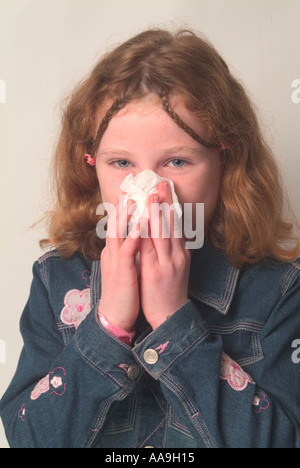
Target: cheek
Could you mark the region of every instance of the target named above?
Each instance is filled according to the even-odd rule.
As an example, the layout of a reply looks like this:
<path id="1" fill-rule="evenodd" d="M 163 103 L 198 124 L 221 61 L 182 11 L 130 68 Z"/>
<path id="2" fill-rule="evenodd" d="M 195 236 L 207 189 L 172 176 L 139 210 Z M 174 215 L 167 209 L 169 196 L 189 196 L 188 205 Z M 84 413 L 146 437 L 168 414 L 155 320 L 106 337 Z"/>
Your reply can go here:
<path id="1" fill-rule="evenodd" d="M 201 194 L 202 197 L 201 202 L 204 203 L 204 208 L 205 224 L 206 228 L 208 224 L 214 213 L 219 200 L 220 194 L 220 185 L 221 177 L 215 177 L 207 180 L 203 187 L 203 190 Z"/>
<path id="2" fill-rule="evenodd" d="M 119 198 L 121 194 L 120 187 L 121 182 L 123 181 L 118 178 L 116 181 L 113 177 L 106 177 L 108 178 L 102 176 L 98 176 L 98 180 L 100 188 L 101 198 L 103 203 L 109 203 L 115 206 L 119 203 Z"/>
<path id="3" fill-rule="evenodd" d="M 204 203 L 204 208 L 205 224 L 206 226 L 213 215 L 220 197 L 221 177 L 221 170 L 217 165 L 214 171 L 204 171 L 200 174 L 195 175 L 189 182 L 176 188 L 176 190 L 180 204 L 184 207 L 184 203 L 193 203 L 193 218 L 195 217 L 196 207 L 196 203 Z"/>
<path id="4" fill-rule="evenodd" d="M 119 189 L 115 190 L 114 187 L 108 186 L 104 184 L 100 185 L 100 189 L 102 202 L 110 203 L 114 205 L 118 204 L 120 192 Z"/>
<path id="5" fill-rule="evenodd" d="M 116 198 L 115 194 L 115 190 L 113 184 L 109 183 L 109 180 L 105 173 L 105 171 L 102 171 L 98 169 L 97 174 L 100 190 L 102 201 L 103 202 L 115 203 L 114 202 L 115 198 Z"/>
<path id="6" fill-rule="evenodd" d="M 204 203 L 210 206 L 214 206 L 217 202 L 219 197 L 220 192 L 221 180 L 221 174 L 218 170 L 213 174 L 202 174 L 189 179 L 182 184 L 175 185 L 175 189 L 180 203 Z"/>

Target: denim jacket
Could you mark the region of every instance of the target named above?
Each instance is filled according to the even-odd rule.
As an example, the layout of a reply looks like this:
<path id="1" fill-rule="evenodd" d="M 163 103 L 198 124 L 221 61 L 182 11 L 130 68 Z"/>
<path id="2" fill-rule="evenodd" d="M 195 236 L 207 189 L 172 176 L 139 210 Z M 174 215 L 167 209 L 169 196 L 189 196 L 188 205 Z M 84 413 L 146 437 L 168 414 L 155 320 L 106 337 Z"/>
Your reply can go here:
<path id="1" fill-rule="evenodd" d="M 11 447 L 73 448 L 141 448 L 145 447 L 176 448 L 300 447 L 300 261 L 280 265 L 272 260 L 237 270 L 229 264 L 224 254 L 205 242 L 205 246 L 193 255 L 189 286 L 189 300 L 157 329 L 153 332 L 140 312 L 136 336 L 131 346 L 124 344 L 103 328 L 97 317 L 97 305 L 101 296 L 101 277 L 100 262 L 90 262 L 77 255 L 63 261 L 56 251 L 48 252 L 34 264 L 31 293 L 21 319 L 24 346 L 15 376 L 1 401 L 0 412 Z"/>

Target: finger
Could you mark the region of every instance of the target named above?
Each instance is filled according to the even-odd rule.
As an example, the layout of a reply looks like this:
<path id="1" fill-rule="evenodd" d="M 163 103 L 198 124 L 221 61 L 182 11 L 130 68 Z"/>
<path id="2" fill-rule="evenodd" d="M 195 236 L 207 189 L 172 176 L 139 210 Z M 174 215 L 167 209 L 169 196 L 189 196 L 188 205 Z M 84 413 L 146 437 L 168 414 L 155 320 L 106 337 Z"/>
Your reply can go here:
<path id="1" fill-rule="evenodd" d="M 162 215 L 161 220 L 161 238 L 172 238 L 174 231 L 174 218 L 173 214 L 174 210 L 172 195 L 170 184 L 166 181 L 162 181 L 157 188 L 161 204 L 160 207 Z"/>
<path id="2" fill-rule="evenodd" d="M 171 235 L 170 237 L 172 245 L 172 249 L 185 249 L 185 245 L 183 233 L 182 218 L 178 218 L 177 214 L 175 209 L 172 209 L 170 213 L 170 229 Z"/>
<path id="3" fill-rule="evenodd" d="M 108 248 L 110 253 L 117 252 L 122 245 L 124 241 L 127 236 L 128 224 L 133 211 L 132 210 L 132 206 L 136 203 L 132 200 L 129 200 L 126 202 L 123 195 L 121 195 L 118 202 L 115 206 L 113 211 L 108 221 L 107 227 L 107 231 L 106 244 Z"/>
<path id="4" fill-rule="evenodd" d="M 160 201 L 161 203 L 165 202 L 169 204 L 171 204 L 173 203 L 171 190 L 169 182 L 165 181 L 161 181 L 157 186 L 157 194 L 159 195 Z"/>
<path id="5" fill-rule="evenodd" d="M 152 239 L 150 237 L 146 238 L 141 238 L 140 243 L 140 254 L 141 270 L 143 271 L 144 269 L 149 270 L 149 268 L 153 267 L 153 266 L 157 265 L 158 261 L 156 250 L 154 247 Z"/>
<path id="6" fill-rule="evenodd" d="M 142 228 L 141 230 L 140 249 L 141 257 L 141 265 L 146 265 L 148 261 L 149 265 L 154 263 L 157 262 L 157 255 L 156 250 L 154 246 L 153 240 L 150 235 L 150 220 L 147 218 L 141 218 L 140 222 L 143 226 L 143 230 Z M 146 226 L 147 224 L 147 228 L 146 230 Z"/>
<path id="7" fill-rule="evenodd" d="M 127 237 L 124 241 L 119 251 L 119 265 L 122 267 L 129 268 L 135 266 L 135 258 L 140 249 L 140 245 L 141 241 L 140 236 L 140 226 L 139 224 L 133 228 L 129 233 Z"/>
<path id="8" fill-rule="evenodd" d="M 166 205 L 164 205 L 165 209 L 163 210 L 164 216 L 163 220 L 164 222 L 163 226 L 166 233 L 170 233 L 169 237 L 170 237 L 172 248 L 184 248 L 184 242 L 182 221 L 183 221 L 182 217 L 178 218 L 178 216 L 173 201 L 171 188 L 169 183 L 165 181 L 160 183 L 157 188 L 161 200 L 164 200 L 169 206 L 169 212 Z"/>
<path id="9" fill-rule="evenodd" d="M 149 197 L 148 202 L 148 207 L 150 215 L 150 230 L 153 247 L 155 248 L 158 257 L 160 262 L 168 259 L 171 253 L 170 232 L 170 222 L 169 218 L 170 212 L 170 205 L 165 202 L 161 204 L 158 203 L 159 199 L 158 195 L 154 194 Z"/>

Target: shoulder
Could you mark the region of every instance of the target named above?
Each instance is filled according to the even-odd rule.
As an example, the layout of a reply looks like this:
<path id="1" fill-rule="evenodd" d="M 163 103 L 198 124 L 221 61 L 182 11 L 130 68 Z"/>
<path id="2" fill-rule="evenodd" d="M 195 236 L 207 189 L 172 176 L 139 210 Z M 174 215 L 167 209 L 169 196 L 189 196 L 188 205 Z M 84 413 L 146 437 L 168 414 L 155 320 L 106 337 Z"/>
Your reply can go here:
<path id="1" fill-rule="evenodd" d="M 293 261 L 284 263 L 283 262 L 279 262 L 273 259 L 266 259 L 260 263 L 252 266 L 248 266 L 244 268 L 245 273 L 252 276 L 256 277 L 258 281 L 263 281 L 268 283 L 272 282 L 274 287 L 276 286 L 284 291 L 285 291 L 292 285 L 294 281 L 299 281 L 300 277 L 300 258 Z"/>
<path id="2" fill-rule="evenodd" d="M 60 330 L 64 330 L 74 325 L 76 329 L 83 319 L 84 319 L 91 308 L 91 286 L 92 262 L 86 259 L 81 254 L 75 254 L 66 259 L 62 258 L 57 250 L 53 250 L 41 256 L 34 264 L 34 280 L 37 281 L 33 290 L 38 296 L 43 294 L 47 299 L 47 303 L 51 308 L 54 319 Z M 68 332 L 64 339 L 68 338 Z"/>
<path id="3" fill-rule="evenodd" d="M 76 282 L 84 280 L 88 281 L 90 275 L 92 262 L 86 259 L 80 254 L 75 254 L 66 259 L 62 258 L 57 250 L 52 250 L 47 252 L 37 259 L 34 265 L 34 269 L 36 269 L 47 289 L 48 289 L 55 284 L 73 284 Z"/>
<path id="4" fill-rule="evenodd" d="M 268 259 L 258 264 L 244 267 L 241 271 L 240 280 L 241 287 L 246 289 L 250 293 L 252 298 L 257 297 L 260 301 L 275 305 L 289 294 L 296 294 L 299 298 L 299 304 L 300 302 L 300 297 L 299 293 L 300 289 L 300 259 L 290 262 L 280 263 L 272 259 Z"/>
<path id="5" fill-rule="evenodd" d="M 80 253 L 76 253 L 71 256 L 67 258 L 62 258 L 58 250 L 54 249 L 54 250 L 49 251 L 44 254 L 37 259 L 36 264 L 41 266 L 46 265 L 50 267 L 53 265 L 58 265 L 62 268 L 67 268 L 70 266 L 90 266 L 92 262 L 84 257 Z"/>
<path id="6" fill-rule="evenodd" d="M 289 327 L 299 330 L 300 286 L 300 264 L 299 260 L 285 263 L 280 263 L 273 260 L 265 260 L 259 264 L 249 265 L 243 267 L 240 272 L 231 304 L 230 312 L 226 319 L 228 324 L 232 327 L 232 322 L 245 325 L 250 323 L 252 328 L 250 341 L 252 342 L 254 338 L 253 331 L 257 330 L 256 326 L 263 331 L 262 336 L 265 337 L 277 330 L 280 335 L 282 327 Z"/>
<path id="7" fill-rule="evenodd" d="M 280 297 L 283 297 L 289 290 L 293 288 L 300 289 L 300 259 L 282 265 L 280 271 L 281 272 L 280 279 Z"/>

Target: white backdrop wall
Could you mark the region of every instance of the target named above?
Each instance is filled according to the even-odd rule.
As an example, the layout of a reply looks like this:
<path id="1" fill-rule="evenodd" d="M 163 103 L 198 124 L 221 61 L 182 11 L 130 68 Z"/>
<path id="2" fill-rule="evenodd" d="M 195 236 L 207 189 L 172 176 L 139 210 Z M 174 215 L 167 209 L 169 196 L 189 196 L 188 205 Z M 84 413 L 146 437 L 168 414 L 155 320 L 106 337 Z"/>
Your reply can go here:
<path id="1" fill-rule="evenodd" d="M 205 34 L 219 50 L 235 74 L 243 81 L 259 110 L 259 115 L 267 137 L 273 148 L 283 171 L 295 214 L 300 220 L 300 160 L 299 156 L 300 136 L 300 36 L 299 32 L 300 0 L 0 0 L 0 174 L 1 238 L 0 285 L 1 289 L 0 328 L 0 397 L 8 386 L 16 367 L 22 343 L 19 331 L 19 320 L 29 292 L 32 264 L 40 254 L 38 240 L 43 234 L 42 230 L 29 228 L 48 208 L 48 169 L 59 123 L 61 101 L 107 49 L 149 27 L 158 26 L 170 28 L 192 28 Z M 0 422 L 0 447 L 8 446 Z"/>

